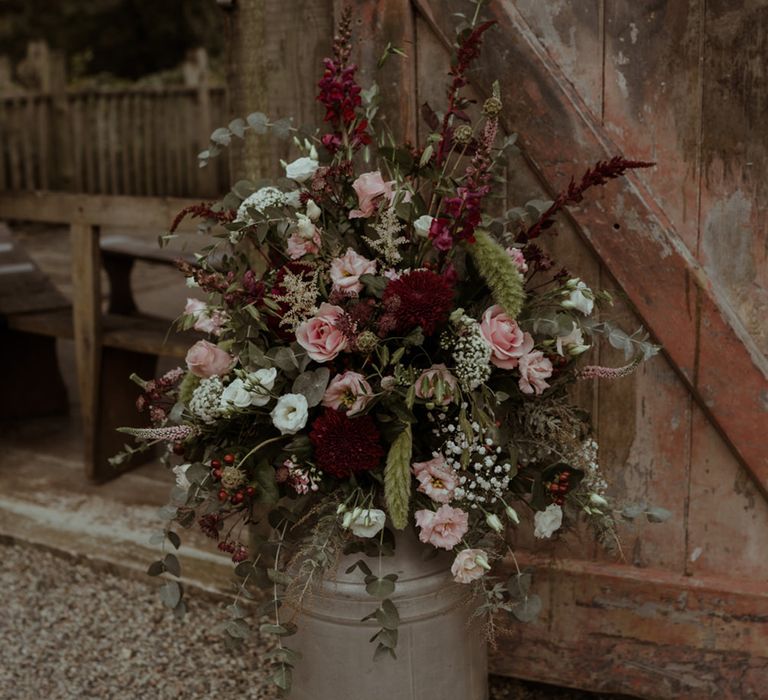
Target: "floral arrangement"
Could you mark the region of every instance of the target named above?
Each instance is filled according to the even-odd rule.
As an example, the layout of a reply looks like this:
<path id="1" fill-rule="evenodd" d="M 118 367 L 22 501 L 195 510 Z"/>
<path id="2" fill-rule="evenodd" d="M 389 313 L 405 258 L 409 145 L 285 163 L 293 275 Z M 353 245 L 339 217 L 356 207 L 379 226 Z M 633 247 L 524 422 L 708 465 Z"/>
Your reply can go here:
<path id="1" fill-rule="evenodd" d="M 178 263 L 189 284 L 207 294 L 207 301 L 190 300 L 178 325 L 208 333 L 188 350 L 186 366 L 142 385 L 139 409 L 148 412 L 153 428 L 127 430 L 144 444 L 167 443 L 175 480 L 164 538 L 177 548 L 180 540 L 172 525 L 202 528 L 234 562 L 238 597 L 254 598 L 253 586 L 265 586 L 275 594 L 268 607 L 276 619 L 262 627 L 282 640 L 274 662 L 276 684 L 286 690 L 294 657 L 284 641 L 294 628 L 282 605 L 300 608 L 302 594 L 345 553 L 387 556 L 396 544 L 395 532 L 413 527 L 425 546 L 452 553 L 454 580 L 477 587 L 489 617 L 504 610 L 521 620 L 532 619 L 540 605 L 519 570 L 506 582 L 494 574 L 502 557 L 513 556 L 504 532 L 521 525 L 520 512 L 533 511 L 534 536 L 545 539 L 584 517 L 608 547 L 615 543 L 614 514 L 598 464 L 588 416 L 569 401 L 568 389 L 578 381 L 624 377 L 657 350 L 640 330 L 631 336 L 592 315 L 612 300 L 556 265 L 538 244 L 564 206 L 579 201 L 587 189 L 649 164 L 617 158 L 599 163 L 552 202 L 535 201 L 501 214 L 492 196 L 500 167 L 514 141 L 499 139 L 503 103 L 498 89 L 477 107 L 464 94 L 468 70 L 491 23 L 475 23 L 461 31 L 447 89 L 447 110 L 440 116 L 426 106 L 423 114 L 432 131 L 423 145 L 394 146 L 390 135 L 376 132 L 377 88 L 360 89 L 350 59 L 350 14 L 346 11 L 319 84 L 318 99 L 325 108 L 325 132 L 299 136 L 290 125 L 256 113 L 214 132 L 203 162 L 249 130 L 292 136 L 300 157 L 284 165 L 285 179 L 271 185 L 240 181 L 222 201 L 182 211 L 171 231 L 185 214 L 201 217 L 212 241 L 194 264 Z M 395 653 L 398 617 L 391 599 L 398 576 L 376 576 L 359 564 L 383 627 L 374 639 L 378 654 Z M 628 363 L 620 368 L 581 366 L 579 359 L 600 333 L 626 352 Z M 247 634 L 246 614 L 236 602 L 225 630 L 233 642 Z M 180 582 L 170 578 L 160 590 L 166 605 L 184 611 Z M 150 566 L 150 574 L 180 575 L 179 561 L 171 552 Z"/>

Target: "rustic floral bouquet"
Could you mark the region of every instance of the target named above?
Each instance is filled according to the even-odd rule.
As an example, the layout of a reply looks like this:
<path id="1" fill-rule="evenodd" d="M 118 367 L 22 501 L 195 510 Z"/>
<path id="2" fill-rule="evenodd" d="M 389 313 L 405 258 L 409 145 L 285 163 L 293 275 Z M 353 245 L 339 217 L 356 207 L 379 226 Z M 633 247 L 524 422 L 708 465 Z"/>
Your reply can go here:
<path id="1" fill-rule="evenodd" d="M 621 378 L 656 351 L 641 330 L 630 336 L 592 314 L 611 299 L 561 268 L 535 243 L 565 205 L 580 201 L 586 189 L 646 164 L 617 158 L 599 163 L 552 202 L 535 201 L 501 214 L 492 192 L 514 139 L 497 144 L 503 103 L 497 88 L 480 106 L 465 97 L 466 73 L 492 23 L 473 23 L 459 34 L 442 116 L 423 108 L 431 132 L 424 144 L 396 146 L 389 134 L 375 132 L 378 91 L 358 87 L 350 57 L 350 14 L 346 12 L 319 85 L 318 99 L 325 108 L 326 132 L 299 136 L 286 120 L 273 123 L 258 112 L 214 132 L 203 162 L 248 131 L 291 136 L 301 156 L 284 166 L 286 179 L 264 186 L 241 180 L 222 201 L 181 212 L 203 218 L 212 241 L 194 264 L 179 263 L 189 285 L 205 292 L 208 301 L 190 300 L 178 325 L 208 333 L 188 350 L 186 366 L 142 385 L 139 409 L 147 411 L 154 428 L 125 429 L 146 445 L 165 441 L 177 481 L 167 511 L 166 541 L 177 547 L 180 538 L 170 525 L 202 528 L 235 563 L 238 597 L 256 598 L 255 585 L 274 591 L 268 607 L 275 619 L 262 628 L 283 638 L 294 632 L 283 605 L 300 609 L 302 595 L 346 553 L 386 557 L 396 544 L 395 532 L 413 527 L 424 546 L 451 552 L 454 580 L 478 587 L 481 613 L 531 619 L 540 605 L 519 568 L 509 580 L 493 575 L 504 556 L 515 562 L 504 533 L 524 522 L 517 514 L 531 510 L 535 538 L 548 538 L 580 518 L 588 519 L 607 546 L 614 542 L 614 514 L 622 512 L 608 500 L 587 415 L 569 401 L 568 388 L 581 380 Z M 396 574 L 378 577 L 362 561 L 360 574 L 378 606 L 372 616 L 381 623 L 376 652 L 393 654 L 397 641 Z M 624 367 L 580 366 L 579 359 L 600 333 L 628 355 Z M 282 642 L 274 659 L 276 684 L 287 688 L 295 656 Z M 246 614 L 236 601 L 226 631 L 233 641 L 248 635 Z M 183 614 L 181 584 L 170 577 L 160 590 L 165 604 Z M 150 574 L 180 576 L 178 559 L 171 553 L 150 566 Z"/>

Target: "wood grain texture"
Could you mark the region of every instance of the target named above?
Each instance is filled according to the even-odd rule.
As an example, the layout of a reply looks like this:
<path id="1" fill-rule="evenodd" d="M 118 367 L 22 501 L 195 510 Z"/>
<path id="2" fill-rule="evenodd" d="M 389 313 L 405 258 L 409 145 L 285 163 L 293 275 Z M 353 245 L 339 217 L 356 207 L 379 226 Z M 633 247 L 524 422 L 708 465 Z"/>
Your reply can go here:
<path id="1" fill-rule="evenodd" d="M 639 181 L 630 177 L 605 186 L 603 198 L 571 212 L 579 228 L 630 298 L 637 311 L 658 340 L 704 411 L 712 419 L 764 493 L 768 494 L 768 456 L 758 436 L 768 432 L 768 408 L 764 397 L 768 387 L 768 364 L 709 278 L 684 245 L 663 210 Z M 509 2 L 492 5 L 488 11 L 498 22 L 497 30 L 488 34 L 477 78 L 487 92 L 490 76 L 498 76 L 508 107 L 504 119 L 520 129 L 524 148 L 537 170 L 558 190 L 566 184 L 566 176 L 618 151 L 603 128 L 592 118 L 581 99 L 537 41 L 513 5 Z M 450 15 L 444 11 L 436 12 L 428 0 L 416 0 L 417 6 L 436 31 L 446 35 L 450 28 Z M 513 74 L 503 69 L 510 64 L 526 68 Z M 729 356 L 730 363 L 725 367 L 716 357 Z M 701 320 L 707 324 L 707 333 L 698 333 Z M 453 1 L 440 6 L 454 9 Z"/>

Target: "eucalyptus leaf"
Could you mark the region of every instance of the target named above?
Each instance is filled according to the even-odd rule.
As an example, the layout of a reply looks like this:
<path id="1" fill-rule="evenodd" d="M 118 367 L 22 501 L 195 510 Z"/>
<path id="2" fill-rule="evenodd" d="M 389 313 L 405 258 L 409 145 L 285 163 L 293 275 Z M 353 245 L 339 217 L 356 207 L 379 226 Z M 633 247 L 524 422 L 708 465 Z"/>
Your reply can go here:
<path id="1" fill-rule="evenodd" d="M 306 371 L 298 376 L 294 381 L 292 388 L 293 393 L 302 394 L 306 399 L 309 407 L 311 408 L 319 404 L 323 397 L 329 381 L 330 375 L 330 370 L 326 367 L 322 367 L 315 370 Z"/>
<path id="2" fill-rule="evenodd" d="M 165 555 L 163 560 L 163 564 L 166 570 L 171 574 L 176 577 L 180 577 L 181 573 L 181 568 L 178 559 L 175 555 L 169 553 Z"/>
<path id="3" fill-rule="evenodd" d="M 160 587 L 160 596 L 161 600 L 165 606 L 171 609 L 175 608 L 181 600 L 182 594 L 182 590 L 180 584 L 175 581 L 169 581 Z"/>
<path id="4" fill-rule="evenodd" d="M 521 622 L 530 622 L 536 619 L 542 608 L 542 603 L 541 599 L 538 595 L 534 594 L 528 596 L 521 601 L 512 605 L 511 610 L 512 614 Z"/>
<path id="5" fill-rule="evenodd" d="M 210 139 L 213 143 L 221 145 L 226 146 L 230 144 L 232 135 L 228 128 L 223 127 L 219 127 L 211 134 Z"/>
<path id="6" fill-rule="evenodd" d="M 267 132 L 269 123 L 268 117 L 264 114 L 260 112 L 255 112 L 248 115 L 246 118 L 247 123 L 254 131 L 257 134 L 263 135 Z"/>
<path id="7" fill-rule="evenodd" d="M 664 522 L 672 517 L 672 512 L 662 507 L 650 507 L 645 513 L 647 520 L 652 523 L 659 523 Z"/>
<path id="8" fill-rule="evenodd" d="M 373 597 L 381 599 L 387 598 L 395 591 L 395 585 L 393 581 L 385 578 L 375 578 L 366 584 L 366 592 Z"/>

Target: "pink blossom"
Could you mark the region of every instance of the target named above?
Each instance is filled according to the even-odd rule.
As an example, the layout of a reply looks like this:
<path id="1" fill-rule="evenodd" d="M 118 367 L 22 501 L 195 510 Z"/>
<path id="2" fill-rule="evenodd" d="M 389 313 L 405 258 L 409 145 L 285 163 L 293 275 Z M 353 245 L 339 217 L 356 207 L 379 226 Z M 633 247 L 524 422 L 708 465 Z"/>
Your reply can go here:
<path id="1" fill-rule="evenodd" d="M 443 504 L 437 511 L 426 510 L 420 510 L 415 513 L 416 524 L 421 530 L 418 536 L 422 542 L 431 544 L 435 547 L 450 550 L 459 543 L 468 530 L 468 515 L 465 511 Z"/>
<path id="2" fill-rule="evenodd" d="M 358 209 L 352 210 L 349 214 L 349 218 L 367 218 L 373 215 L 376 209 L 375 200 L 383 195 L 391 197 L 393 193 L 392 187 L 395 181 L 384 182 L 380 172 L 375 171 L 360 175 L 353 183 L 353 187 L 358 197 Z"/>
<path id="3" fill-rule="evenodd" d="M 423 372 L 416 381 L 416 387 L 415 392 L 417 397 L 422 399 L 431 401 L 435 399 L 438 381 L 442 382 L 442 399 L 433 401 L 438 405 L 443 406 L 447 405 L 457 397 L 458 393 L 458 387 L 456 378 L 451 373 L 444 364 L 436 364 L 429 369 Z"/>
<path id="4" fill-rule="evenodd" d="M 480 549 L 464 549 L 458 553 L 452 565 L 451 570 L 455 581 L 463 584 L 467 584 L 482 577 L 490 567 L 486 552 Z"/>
<path id="5" fill-rule="evenodd" d="M 360 275 L 376 273 L 376 263 L 355 252 L 352 248 L 348 248 L 345 254 L 341 257 L 336 258 L 331 262 L 330 275 L 333 282 L 333 290 L 355 296 L 362 290 L 363 285 L 359 280 Z"/>
<path id="6" fill-rule="evenodd" d="M 540 351 L 535 351 L 522 356 L 519 361 L 519 370 L 521 374 L 519 382 L 519 386 L 522 392 L 526 394 L 541 394 L 544 390 L 550 386 L 545 380 L 552 375 L 553 367 L 551 361 Z"/>
<path id="7" fill-rule="evenodd" d="M 220 334 L 223 325 L 228 319 L 227 314 L 218 309 L 212 309 L 204 302 L 198 299 L 188 298 L 185 308 L 184 313 L 195 317 L 193 328 L 199 331 L 216 335 Z"/>
<path id="8" fill-rule="evenodd" d="M 443 455 L 438 455 L 431 460 L 420 463 L 413 463 L 412 470 L 419 482 L 418 491 L 425 494 L 434 501 L 440 503 L 449 503 L 457 484 L 455 472 L 447 466 Z"/>
<path id="9" fill-rule="evenodd" d="M 350 416 L 360 412 L 364 409 L 372 397 L 373 393 L 372 388 L 363 375 L 352 371 L 347 371 L 342 374 L 335 376 L 331 381 L 326 390 L 322 400 L 322 405 L 338 410 L 343 410 Z"/>
<path id="10" fill-rule="evenodd" d="M 196 376 L 203 378 L 226 375 L 234 365 L 237 360 L 227 352 L 205 340 L 200 340 L 189 349 L 186 355 L 186 361 L 189 371 Z"/>
<path id="11" fill-rule="evenodd" d="M 344 312 L 339 306 L 323 303 L 314 317 L 300 324 L 296 331 L 297 342 L 306 350 L 309 357 L 318 362 L 326 362 L 335 358 L 339 353 L 347 348 L 347 338 L 335 325 Z"/>
<path id="12" fill-rule="evenodd" d="M 512 259 L 518 270 L 521 274 L 525 274 L 528 270 L 528 266 L 522 251 L 520 248 L 512 247 L 507 247 L 506 251 Z"/>
<path id="13" fill-rule="evenodd" d="M 530 334 L 521 330 L 515 320 L 508 316 L 501 306 L 493 305 L 484 312 L 480 325 L 481 334 L 492 349 L 491 362 L 498 367 L 505 369 L 512 369 L 516 367 L 520 357 L 532 351 L 534 346 L 534 340 Z"/>
<path id="14" fill-rule="evenodd" d="M 309 239 L 303 237 L 300 233 L 296 231 L 288 238 L 287 251 L 291 259 L 296 260 L 308 254 L 316 254 L 320 250 L 321 241 L 319 233 L 316 228 L 313 236 Z"/>

